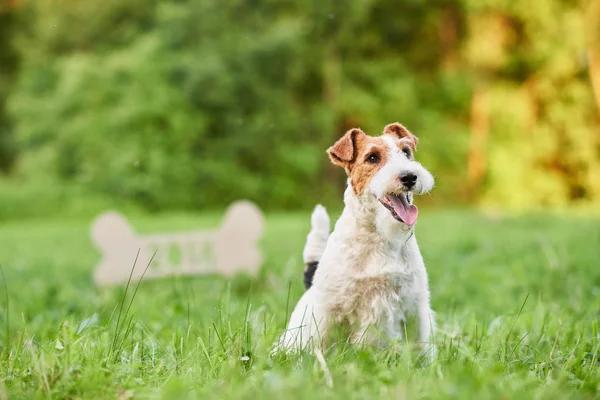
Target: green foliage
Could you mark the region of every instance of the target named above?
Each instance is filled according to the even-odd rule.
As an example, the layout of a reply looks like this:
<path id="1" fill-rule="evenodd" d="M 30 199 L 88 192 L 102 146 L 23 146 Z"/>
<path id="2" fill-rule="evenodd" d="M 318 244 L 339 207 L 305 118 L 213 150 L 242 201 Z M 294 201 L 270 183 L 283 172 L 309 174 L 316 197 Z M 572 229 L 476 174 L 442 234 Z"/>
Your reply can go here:
<path id="1" fill-rule="evenodd" d="M 15 129 L 17 165 L 11 177 L 24 185 L 51 180 L 68 192 L 73 187 L 84 196 L 109 198 L 118 203 L 137 204 L 151 210 L 221 207 L 235 198 L 246 197 L 267 208 L 293 208 L 338 201 L 344 173 L 331 167 L 323 151 L 347 129 L 356 125 L 376 135 L 386 123 L 399 120 L 421 138 L 419 158 L 439 179 L 432 203 L 472 201 L 509 206 L 561 206 L 577 202 L 589 204 L 600 199 L 600 172 L 598 112 L 589 83 L 580 9 L 576 3 L 558 2 L 547 8 L 544 0 L 528 5 L 505 1 L 415 1 L 364 0 L 343 4 L 331 1 L 246 1 L 188 0 L 169 2 L 146 0 L 108 2 L 25 2 L 21 7 L 19 29 L 13 27 L 12 43 L 20 49 L 23 65 L 8 102 Z M 474 88 L 483 88 L 487 138 L 480 151 L 486 154 L 482 180 L 472 182 L 467 160 L 472 148 L 472 109 Z M 476 192 L 468 198 L 469 186 Z"/>
<path id="2" fill-rule="evenodd" d="M 0 391 L 5 398 L 136 398 L 195 399 L 288 398 L 292 399 L 447 398 L 573 399 L 596 398 L 600 384 L 598 318 L 600 271 L 597 266 L 600 231 L 599 221 L 554 215 L 530 215 L 492 220 L 475 213 L 426 212 L 420 216 L 417 235 L 429 272 L 433 307 L 437 313 L 439 357 L 432 366 L 421 366 L 410 342 L 395 351 L 358 350 L 342 343 L 324 353 L 335 387 L 328 390 L 321 368 L 313 356 L 270 358 L 269 351 L 284 327 L 291 308 L 302 293 L 300 256 L 310 215 L 269 214 L 263 246 L 267 260 L 257 278 L 238 276 L 229 281 L 217 277 L 177 278 L 142 282 L 129 310 L 136 281 L 125 296 L 124 287 L 97 290 L 92 286 L 91 269 L 99 257 L 88 240 L 88 222 L 61 218 L 34 222 L 11 222 L 0 225 L 0 259 L 9 293 L 7 310 L 4 284 L 0 284 Z M 134 228 L 142 233 L 216 226 L 221 215 L 173 214 L 156 218 L 133 218 Z M 123 307 L 118 330 L 117 321 L 122 303 Z"/>

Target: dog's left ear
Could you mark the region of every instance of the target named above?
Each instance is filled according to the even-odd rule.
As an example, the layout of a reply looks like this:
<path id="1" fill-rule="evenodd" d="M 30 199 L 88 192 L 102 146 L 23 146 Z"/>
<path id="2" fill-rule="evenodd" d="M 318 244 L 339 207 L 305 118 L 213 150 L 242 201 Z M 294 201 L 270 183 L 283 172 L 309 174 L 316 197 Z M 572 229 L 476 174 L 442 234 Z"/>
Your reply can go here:
<path id="1" fill-rule="evenodd" d="M 346 168 L 355 161 L 357 150 L 357 140 L 366 134 L 360 129 L 355 128 L 350 130 L 332 146 L 327 151 L 327 152 L 333 164 Z"/>
<path id="2" fill-rule="evenodd" d="M 396 122 L 387 125 L 384 129 L 384 134 L 389 134 L 395 136 L 404 141 L 414 150 L 416 150 L 416 146 L 418 142 L 418 138 L 405 128 L 402 124 Z"/>

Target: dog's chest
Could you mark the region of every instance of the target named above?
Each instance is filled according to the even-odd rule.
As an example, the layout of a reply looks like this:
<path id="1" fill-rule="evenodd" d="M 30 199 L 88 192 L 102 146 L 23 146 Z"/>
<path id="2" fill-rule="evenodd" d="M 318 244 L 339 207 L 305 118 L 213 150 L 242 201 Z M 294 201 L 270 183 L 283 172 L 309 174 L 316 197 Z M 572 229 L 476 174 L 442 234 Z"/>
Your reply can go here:
<path id="1" fill-rule="evenodd" d="M 370 263 L 366 264 L 361 272 L 354 274 L 347 275 L 344 284 L 339 286 L 334 308 L 332 315 L 336 315 L 341 323 L 344 320 L 351 323 L 363 323 L 377 324 L 390 321 L 404 320 L 407 314 L 411 314 L 416 304 L 416 292 L 415 288 L 416 274 L 408 268 L 404 259 L 388 257 L 383 263 L 381 257 L 375 257 Z"/>

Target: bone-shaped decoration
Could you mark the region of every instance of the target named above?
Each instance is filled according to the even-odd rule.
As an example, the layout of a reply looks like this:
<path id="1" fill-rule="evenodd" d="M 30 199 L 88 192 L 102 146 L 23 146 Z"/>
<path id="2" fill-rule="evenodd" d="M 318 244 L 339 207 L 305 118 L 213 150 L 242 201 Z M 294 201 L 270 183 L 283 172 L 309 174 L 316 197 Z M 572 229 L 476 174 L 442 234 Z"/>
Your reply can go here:
<path id="1" fill-rule="evenodd" d="M 257 244 L 264 233 L 264 217 L 259 208 L 249 201 L 237 201 L 230 205 L 226 212 L 220 227 L 214 231 L 196 231 L 190 232 L 137 235 L 124 216 L 114 211 L 105 212 L 96 218 L 92 225 L 91 236 L 93 242 L 102 255 L 102 259 L 95 268 L 94 279 L 97 286 L 104 286 L 128 282 L 138 250 L 139 255 L 131 278 L 133 282 L 140 279 L 153 254 L 156 254 L 143 278 L 147 279 L 178 275 L 196 275 L 216 273 L 231 276 L 239 272 L 245 272 L 256 276 L 263 259 Z"/>

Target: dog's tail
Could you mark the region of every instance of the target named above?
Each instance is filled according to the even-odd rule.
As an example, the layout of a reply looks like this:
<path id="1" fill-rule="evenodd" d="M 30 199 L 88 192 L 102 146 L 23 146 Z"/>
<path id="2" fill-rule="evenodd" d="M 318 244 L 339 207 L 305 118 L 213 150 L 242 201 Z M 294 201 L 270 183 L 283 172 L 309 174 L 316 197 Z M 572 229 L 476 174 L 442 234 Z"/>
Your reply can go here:
<path id="1" fill-rule="evenodd" d="M 306 290 L 311 287 L 314 275 L 322 255 L 324 253 L 329 236 L 330 220 L 326 210 L 322 205 L 317 205 L 314 210 L 311 217 L 311 230 L 307 237 L 303 253 L 303 259 L 306 266 L 304 273 L 304 283 Z"/>

